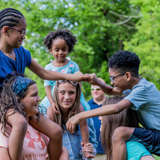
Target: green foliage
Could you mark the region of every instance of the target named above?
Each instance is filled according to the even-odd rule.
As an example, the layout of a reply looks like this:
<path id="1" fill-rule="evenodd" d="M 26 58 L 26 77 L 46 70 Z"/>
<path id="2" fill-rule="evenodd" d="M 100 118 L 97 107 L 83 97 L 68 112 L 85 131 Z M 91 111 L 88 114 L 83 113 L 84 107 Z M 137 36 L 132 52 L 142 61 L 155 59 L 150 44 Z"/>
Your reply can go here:
<path id="1" fill-rule="evenodd" d="M 133 35 L 132 39 L 128 42 L 125 42 L 125 48 L 132 51 L 137 53 L 139 56 L 141 60 L 141 67 L 140 72 L 144 77 L 153 82 L 157 85 L 158 88 L 160 88 L 159 81 L 160 81 L 159 74 L 160 76 L 160 71 L 159 67 L 160 61 L 159 55 L 160 47 L 160 22 L 159 24 L 160 18 L 160 9 L 159 11 L 160 6 L 160 2 L 157 0 L 147 1 L 149 0 L 133 0 L 130 2 L 140 10 L 139 15 L 141 17 L 136 25 L 137 32 Z"/>
<path id="2" fill-rule="evenodd" d="M 135 31 L 135 22 L 137 22 L 137 17 L 133 14 L 137 12 L 137 8 L 135 8 L 130 4 L 128 0 L 83 0 L 79 1 L 75 0 L 34 0 L 16 0 L 18 1 L 10 0 L 0 0 L 1 5 L 0 8 L 1 9 L 11 6 L 21 11 L 25 15 L 27 23 L 27 33 L 24 45 L 31 53 L 34 58 L 43 66 L 45 66 L 52 59 L 51 55 L 47 53 L 48 51 L 44 48 L 43 41 L 48 32 L 55 30 L 58 28 L 66 28 L 72 31 L 76 36 L 78 41 L 75 47 L 73 52 L 69 55 L 71 59 L 78 63 L 82 72 L 85 73 L 97 73 L 97 75 L 105 79 L 106 82 L 109 83 L 107 68 L 108 57 L 118 50 L 123 48 L 123 40 L 129 41 L 132 35 Z M 43 81 L 34 74 L 27 69 L 26 74 L 37 81 L 40 92 L 41 97 L 45 96 L 43 85 Z M 89 87 L 88 83 L 84 83 L 83 87 L 84 93 L 86 97 L 90 94 Z"/>

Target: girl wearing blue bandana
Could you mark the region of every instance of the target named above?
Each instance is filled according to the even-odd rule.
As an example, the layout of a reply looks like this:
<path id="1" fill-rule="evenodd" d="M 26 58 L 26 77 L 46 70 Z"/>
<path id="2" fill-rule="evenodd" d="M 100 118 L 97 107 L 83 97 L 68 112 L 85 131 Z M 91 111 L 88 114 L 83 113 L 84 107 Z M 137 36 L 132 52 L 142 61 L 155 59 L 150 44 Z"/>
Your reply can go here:
<path id="1" fill-rule="evenodd" d="M 57 141 L 60 143 L 58 149 L 61 145 L 61 129 L 58 125 L 46 118 L 41 117 L 38 111 L 38 106 L 40 99 L 38 95 L 38 90 L 35 81 L 29 79 L 21 76 L 13 76 L 6 80 L 5 80 L 1 91 L 0 100 L 0 118 L 1 116 L 0 123 L 0 159 L 8 160 L 12 159 L 13 160 L 49 160 L 59 160 L 59 157 L 54 153 L 59 151 L 55 147 L 55 142 Z M 68 160 L 68 155 L 67 151 L 63 148 L 63 153 L 60 157 L 60 160 Z M 53 131 L 60 135 L 56 137 Z"/>

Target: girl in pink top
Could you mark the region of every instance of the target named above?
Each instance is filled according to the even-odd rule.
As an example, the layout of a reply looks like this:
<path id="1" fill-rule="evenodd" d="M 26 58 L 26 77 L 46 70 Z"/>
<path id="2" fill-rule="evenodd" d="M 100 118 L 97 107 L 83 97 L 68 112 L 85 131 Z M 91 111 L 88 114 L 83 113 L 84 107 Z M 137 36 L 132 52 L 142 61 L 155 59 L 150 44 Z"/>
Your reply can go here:
<path id="1" fill-rule="evenodd" d="M 35 123 L 40 120 L 40 116 L 38 110 L 38 104 L 40 100 L 38 94 L 38 90 L 35 81 L 29 79 L 21 76 L 12 76 L 4 82 L 1 93 L 0 98 L 0 106 L 1 104 L 0 113 L 0 118 L 1 116 L 0 123 L 0 159 L 7 160 L 47 160 L 47 159 L 51 160 L 55 160 L 54 154 L 54 150 L 53 146 L 54 142 L 58 137 L 52 138 L 54 137 L 49 137 L 50 125 L 58 127 L 58 125 L 44 118 L 42 122 L 44 127 L 42 128 L 43 133 L 40 132 L 41 129 L 37 130 L 36 127 L 34 128 L 30 125 L 30 121 Z M 63 153 L 60 158 L 60 160 L 67 160 L 68 156 L 65 150 L 63 148 Z"/>

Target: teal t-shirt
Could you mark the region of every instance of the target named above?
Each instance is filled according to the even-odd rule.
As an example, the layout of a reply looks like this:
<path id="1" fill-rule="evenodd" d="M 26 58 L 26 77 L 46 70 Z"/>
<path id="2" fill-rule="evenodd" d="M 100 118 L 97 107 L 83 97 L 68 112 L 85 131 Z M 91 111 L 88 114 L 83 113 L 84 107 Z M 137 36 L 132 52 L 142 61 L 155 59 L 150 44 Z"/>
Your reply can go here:
<path id="1" fill-rule="evenodd" d="M 156 88 L 154 84 L 150 82 L 143 78 L 131 89 L 131 92 L 123 99 L 125 99 L 129 100 L 132 104 L 131 108 L 137 111 L 139 119 L 143 126 L 147 129 L 154 129 L 160 131 L 160 93 L 158 89 Z"/>

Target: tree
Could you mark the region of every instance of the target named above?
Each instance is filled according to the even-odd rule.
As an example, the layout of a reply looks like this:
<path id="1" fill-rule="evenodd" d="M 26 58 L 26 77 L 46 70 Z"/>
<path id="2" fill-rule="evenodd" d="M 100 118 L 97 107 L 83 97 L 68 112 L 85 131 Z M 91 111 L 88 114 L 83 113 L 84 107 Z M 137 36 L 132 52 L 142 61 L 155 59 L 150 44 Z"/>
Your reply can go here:
<path id="1" fill-rule="evenodd" d="M 37 59 L 38 63 L 44 66 L 50 61 L 52 57 L 47 53 L 48 51 L 44 48 L 43 41 L 48 32 L 52 31 L 58 28 L 66 28 L 71 30 L 77 37 L 78 42 L 75 47 L 73 52 L 69 55 L 72 59 L 78 63 L 82 72 L 87 73 L 98 73 L 98 76 L 103 77 L 107 83 L 109 80 L 107 69 L 107 65 L 108 57 L 118 50 L 124 48 L 123 41 L 125 40 L 129 41 L 132 35 L 135 31 L 135 24 L 139 17 L 135 16 L 137 10 L 130 4 L 128 0 L 83 0 L 79 1 L 73 0 L 35 0 L 30 1 L 28 0 L 24 0 L 12 1 L 14 0 L 5 1 L 0 0 L 1 4 L 0 9 L 11 6 L 21 11 L 25 15 L 27 22 L 27 33 L 25 43 L 24 42 L 25 47 L 31 51 L 33 57 Z M 38 82 L 38 86 L 40 90 L 41 97 L 44 97 L 43 80 L 38 79 L 36 75 L 27 70 L 26 74 L 30 77 Z M 84 86 L 86 94 L 84 95 L 89 95 L 89 85 L 85 83 Z"/>
<path id="2" fill-rule="evenodd" d="M 160 2 L 157 0 L 147 1 L 149 0 L 132 0 L 131 2 L 134 7 L 139 9 L 140 10 L 139 15 L 141 17 L 137 23 L 136 26 L 137 31 L 136 31 L 131 40 L 127 42 L 126 40 L 125 45 L 125 49 L 130 50 L 138 54 L 141 60 L 141 65 L 140 72 L 143 76 L 144 77 L 153 82 L 157 85 L 158 88 L 160 88 L 160 83 L 159 85 L 160 77 L 159 79 L 160 71 L 159 67 L 160 61 L 159 55 L 160 49 L 160 35 L 159 37 L 160 31 L 160 22 L 159 24 L 160 18 L 160 9 L 159 11 L 160 6 Z"/>

